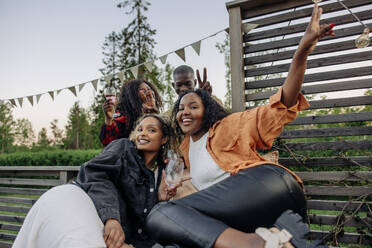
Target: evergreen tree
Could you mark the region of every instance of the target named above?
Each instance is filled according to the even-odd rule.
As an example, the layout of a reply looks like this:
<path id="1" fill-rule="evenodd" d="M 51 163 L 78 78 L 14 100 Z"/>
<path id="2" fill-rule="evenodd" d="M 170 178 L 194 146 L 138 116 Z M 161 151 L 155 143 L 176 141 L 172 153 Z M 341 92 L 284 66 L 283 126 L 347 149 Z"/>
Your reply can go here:
<path id="1" fill-rule="evenodd" d="M 13 128 L 15 123 L 13 119 L 12 112 L 12 106 L 8 103 L 1 102 L 0 105 L 0 154 L 6 152 L 8 152 L 11 147 L 14 140 L 14 135 Z"/>
<path id="2" fill-rule="evenodd" d="M 85 109 L 80 107 L 78 102 L 75 102 L 69 112 L 68 119 L 65 132 L 67 136 L 63 140 L 64 147 L 70 149 L 85 149 L 92 147 L 91 141 L 92 142 L 91 138 L 89 134 L 89 127 L 88 116 Z"/>
<path id="3" fill-rule="evenodd" d="M 58 146 L 64 144 L 62 143 L 63 135 L 63 130 L 58 127 L 58 119 L 54 119 L 51 123 L 50 121 L 50 128 L 52 132 L 53 138 L 51 140 L 51 144 L 55 146 Z"/>
<path id="4" fill-rule="evenodd" d="M 176 95 L 176 94 L 172 86 L 173 78 L 173 73 L 174 69 L 171 65 L 167 63 L 165 66 L 165 68 L 162 74 L 161 80 L 165 87 L 163 95 L 164 95 L 164 98 L 165 110 L 170 110 L 173 106 L 175 101 Z"/>
<path id="5" fill-rule="evenodd" d="M 35 141 L 35 134 L 33 129 L 32 124 L 28 119 L 23 118 L 21 119 L 17 119 L 14 128 L 15 137 L 15 141 L 14 143 L 19 146 L 22 146 L 30 148 L 34 143 Z"/>
<path id="6" fill-rule="evenodd" d="M 40 148 L 46 148 L 50 145 L 50 141 L 47 134 L 47 130 L 46 128 L 42 128 L 38 134 L 38 141 L 37 143 Z"/>

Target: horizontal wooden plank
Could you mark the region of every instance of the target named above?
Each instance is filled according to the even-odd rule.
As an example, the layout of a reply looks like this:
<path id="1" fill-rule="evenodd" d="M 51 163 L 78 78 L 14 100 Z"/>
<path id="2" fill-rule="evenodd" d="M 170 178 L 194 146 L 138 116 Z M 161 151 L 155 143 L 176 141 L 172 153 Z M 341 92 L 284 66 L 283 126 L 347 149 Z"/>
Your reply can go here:
<path id="1" fill-rule="evenodd" d="M 348 107 L 357 106 L 372 105 L 372 95 L 368 95 L 370 96 L 363 96 L 353 97 L 345 98 L 347 97 L 333 99 L 329 99 L 317 100 L 309 101 L 310 107 L 307 108 L 307 110 L 314 109 L 337 108 L 335 107 Z M 266 93 L 265 95 L 263 91 L 262 93 L 258 93 L 246 96 L 246 102 L 251 101 L 262 100 L 267 99 Z M 256 99 L 252 100 L 252 97 Z M 273 94 L 276 92 L 272 92 Z"/>
<path id="2" fill-rule="evenodd" d="M 59 180 L 47 179 L 35 179 L 17 178 L 0 178 L 0 184 L 22 185 L 29 185 L 48 186 L 56 186 L 64 183 Z"/>
<path id="3" fill-rule="evenodd" d="M 304 32 L 308 24 L 309 23 L 301 23 L 293 25 L 281 27 L 274 27 L 271 29 L 264 30 L 259 32 L 249 33 L 243 35 L 243 41 L 248 42 L 265 39 L 286 35 Z M 355 21 L 354 17 L 350 13 L 346 13 L 346 14 L 328 18 L 322 20 L 323 23 L 337 23 L 337 25 L 347 24 L 350 23 L 354 23 Z M 368 20 L 372 18 L 372 10 L 367 10 L 365 11 L 356 12 L 357 16 L 362 20 Z"/>
<path id="4" fill-rule="evenodd" d="M 296 50 L 297 49 L 291 49 L 293 50 L 282 51 L 284 52 L 269 53 L 261 55 L 246 57 L 244 60 L 244 65 L 248 66 L 258 64 L 271 62 L 283 60 L 292 58 Z M 315 48 L 314 51 L 312 51 L 311 55 L 316 55 L 335 52 L 344 51 L 350 49 L 355 49 L 355 41 L 353 40 L 349 40 L 345 41 L 337 42 L 333 43 L 324 45 L 320 45 Z"/>
<path id="5" fill-rule="evenodd" d="M 0 187 L 0 193 L 13 194 L 23 194 L 28 195 L 26 194 L 33 195 L 40 195 L 47 191 L 47 189 L 40 189 L 22 188 L 16 188 L 4 187 Z"/>
<path id="6" fill-rule="evenodd" d="M 291 10 L 288 12 L 276 15 L 273 15 L 269 17 L 260 18 L 256 19 L 252 22 L 259 25 L 259 27 L 262 27 L 283 22 L 292 21 L 297 19 L 306 17 L 311 16 L 312 12 L 312 8 L 305 8 L 294 11 Z M 338 3 L 332 2 L 334 3 L 326 4 L 322 5 L 323 13 L 330 13 L 335 11 L 344 10 L 343 6 Z M 344 0 L 344 4 L 350 8 L 366 5 L 371 3 L 370 0 Z M 242 20 L 246 19 L 251 17 L 247 13 L 247 11 L 242 10 Z M 257 16 L 257 11 L 262 11 L 262 7 L 261 7 L 253 13 Z"/>
<path id="7" fill-rule="evenodd" d="M 5 240 L 15 240 L 16 236 L 16 234 L 0 233 L 0 239 Z"/>
<path id="8" fill-rule="evenodd" d="M 12 224 L 4 223 L 0 223 L 0 230 L 6 230 L 15 231 L 19 231 L 21 227 L 21 225 Z"/>
<path id="9" fill-rule="evenodd" d="M 4 170 L 0 170 L 1 176 L 3 177 L 7 176 L 8 177 L 30 177 L 34 176 L 41 177 L 39 176 L 52 177 L 58 177 L 60 172 L 56 171 L 20 171 Z M 9 167 L 11 167 L 10 165 Z"/>
<path id="10" fill-rule="evenodd" d="M 13 243 L 12 242 L 8 242 L 0 240 L 0 248 L 11 248 Z"/>
<path id="11" fill-rule="evenodd" d="M 325 167 L 342 166 L 356 166 L 354 165 L 363 166 L 371 166 L 372 169 L 372 156 L 355 156 L 353 157 L 344 158 L 338 157 L 320 157 L 306 158 L 302 161 L 300 157 L 296 160 L 292 158 L 279 157 L 279 163 L 285 166 L 303 166 L 310 167 L 321 166 Z"/>
<path id="12" fill-rule="evenodd" d="M 246 43 L 246 44 L 243 49 L 244 53 L 244 54 L 248 54 L 257 53 L 269 50 L 274 50 L 298 45 L 302 37 L 303 36 L 300 36 L 296 37 L 277 40 L 271 41 L 273 40 L 268 40 L 267 42 L 257 43 L 259 44 Z M 362 25 L 358 25 L 358 26 L 347 27 L 343 28 L 335 28 L 335 32 L 337 33 L 337 38 L 344 38 L 360 34 L 364 27 Z M 323 41 L 332 40 L 330 39 L 335 40 L 335 37 L 330 37 L 329 36 L 322 38 L 323 39 L 319 42 L 318 46 L 322 46 Z"/>
<path id="13" fill-rule="evenodd" d="M 358 212 L 368 212 L 371 207 L 372 209 L 372 202 L 368 202 L 352 201 L 351 202 L 347 201 L 324 200 L 323 200 L 307 200 L 307 207 L 308 209 L 321 210 L 328 210 L 341 211 L 343 210 L 353 212 L 357 211 Z"/>
<path id="14" fill-rule="evenodd" d="M 24 219 L 26 218 L 22 216 L 8 215 L 0 214 L 0 221 L 12 222 L 23 223 Z"/>
<path id="15" fill-rule="evenodd" d="M 0 166 L 0 171 L 79 171 L 80 167 L 81 166 Z"/>
<path id="16" fill-rule="evenodd" d="M 337 65 L 356 62 L 360 62 L 365 61 L 372 60 L 372 51 L 363 51 L 365 52 L 354 53 L 342 55 L 332 56 L 327 56 L 322 58 L 312 59 L 308 60 L 307 65 L 308 70 L 312 68 L 317 68 L 325 66 Z M 259 67 L 251 69 L 245 69 L 245 77 L 252 77 L 270 74 L 274 74 L 279 73 L 288 72 L 290 66 L 290 62 L 285 64 L 275 65 L 271 66 Z"/>
<path id="17" fill-rule="evenodd" d="M 35 203 L 36 201 L 36 199 L 21 198 L 9 197 L 0 196 L 0 202 L 5 203 L 10 203 L 23 204 L 27 204 L 31 205 Z"/>
<path id="18" fill-rule="evenodd" d="M 296 172 L 297 175 L 304 181 L 368 181 L 372 182 L 372 171 L 324 171 L 318 172 Z"/>
<path id="19" fill-rule="evenodd" d="M 303 84 L 309 83 L 326 80 L 331 80 L 348 78 L 353 77 L 366 76 L 371 75 L 372 70 L 372 66 L 367 67 L 362 67 L 332 71 L 322 72 L 319 73 L 305 74 L 304 80 Z M 247 90 L 252 89 L 264 88 L 269 87 L 277 87 L 282 85 L 285 81 L 285 77 L 278 78 L 264 80 L 252 81 L 244 83 Z"/>
<path id="20" fill-rule="evenodd" d="M 349 233 L 345 232 L 346 233 L 340 233 L 337 237 L 337 241 L 343 243 L 352 244 L 371 245 L 372 243 L 372 239 L 364 235 L 358 234 Z M 310 239 L 315 240 L 319 240 L 325 238 L 323 237 L 328 237 L 328 241 L 332 240 L 334 236 L 325 231 L 320 231 L 312 230 L 309 236 Z"/>
<path id="21" fill-rule="evenodd" d="M 353 127 L 333 128 L 306 129 L 296 130 L 285 130 L 280 134 L 279 138 L 283 139 L 304 138 L 315 138 L 324 137 L 347 136 L 353 136 L 368 135 L 372 135 L 372 126 L 357 126 Z"/>
<path id="22" fill-rule="evenodd" d="M 368 223 L 372 223 L 372 218 L 368 217 L 360 218 L 359 217 L 345 216 L 343 220 L 341 218 L 339 221 L 337 216 L 325 215 L 321 215 L 309 214 L 308 216 L 311 224 L 322 225 L 335 225 L 341 221 L 344 223 L 344 226 L 363 227 L 368 227 Z"/>
<path id="23" fill-rule="evenodd" d="M 352 122 L 367 121 L 371 121 L 372 119 L 372 112 L 359 112 L 361 113 L 340 114 L 336 115 L 332 115 L 312 116 L 298 117 L 292 122 L 287 125 L 299 125 L 316 124 L 337 123 Z"/>
<path id="24" fill-rule="evenodd" d="M 367 195 L 372 196 L 372 187 L 362 186 L 352 186 L 354 187 L 346 186 L 316 186 L 306 185 L 305 187 L 305 191 L 307 195 L 322 196 L 358 196 Z"/>
<path id="25" fill-rule="evenodd" d="M 261 15 L 272 13 L 278 11 L 285 10 L 306 5 L 309 5 L 309 2 L 305 0 L 263 0 L 259 1 L 251 0 L 236 0 L 225 3 L 227 8 L 240 7 L 241 11 L 245 18 L 249 18 Z"/>
<path id="26" fill-rule="evenodd" d="M 0 205 L 0 211 L 4 211 L 18 213 L 28 213 L 28 212 L 30 209 L 30 207 L 26 207 L 12 206 L 4 206 Z"/>
<path id="27" fill-rule="evenodd" d="M 287 143 L 286 145 L 290 150 L 294 151 L 315 150 L 336 150 L 340 151 L 351 150 L 365 150 L 372 149 L 372 140 L 341 140 L 339 141 L 324 141 L 314 142 L 292 143 Z"/>

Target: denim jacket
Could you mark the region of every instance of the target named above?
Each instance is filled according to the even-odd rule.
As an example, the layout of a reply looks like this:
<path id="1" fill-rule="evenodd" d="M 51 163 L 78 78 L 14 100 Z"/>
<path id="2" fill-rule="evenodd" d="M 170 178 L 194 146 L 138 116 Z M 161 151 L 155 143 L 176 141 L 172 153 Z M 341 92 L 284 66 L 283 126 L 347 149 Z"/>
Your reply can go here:
<path id="1" fill-rule="evenodd" d="M 146 167 L 142 158 L 138 153 L 132 142 L 127 139 L 123 138 L 114 141 L 104 148 L 101 153 L 94 158 L 83 165 L 80 170 L 75 183 L 83 189 L 91 198 L 103 223 L 110 218 L 120 221 L 126 236 L 126 243 L 130 243 L 138 247 L 151 247 L 152 242 L 144 229 L 145 218 L 152 208 L 158 201 L 157 194 L 161 179 L 162 170 L 165 166 L 162 160 L 158 159 L 159 170 L 157 184 L 155 185 L 154 173 Z"/>

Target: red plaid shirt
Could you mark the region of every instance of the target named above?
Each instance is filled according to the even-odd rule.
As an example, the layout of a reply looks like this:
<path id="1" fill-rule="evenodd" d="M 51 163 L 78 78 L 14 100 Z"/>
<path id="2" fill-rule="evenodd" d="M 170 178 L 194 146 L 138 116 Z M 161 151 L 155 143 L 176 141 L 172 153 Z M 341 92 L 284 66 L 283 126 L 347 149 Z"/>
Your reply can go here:
<path id="1" fill-rule="evenodd" d="M 103 124 L 100 131 L 99 138 L 102 144 L 105 146 L 112 142 L 113 140 L 121 138 L 128 138 L 131 130 L 128 130 L 128 116 L 123 114 L 117 113 L 115 113 L 120 115 L 118 116 L 113 118 L 112 125 L 109 125 Z"/>

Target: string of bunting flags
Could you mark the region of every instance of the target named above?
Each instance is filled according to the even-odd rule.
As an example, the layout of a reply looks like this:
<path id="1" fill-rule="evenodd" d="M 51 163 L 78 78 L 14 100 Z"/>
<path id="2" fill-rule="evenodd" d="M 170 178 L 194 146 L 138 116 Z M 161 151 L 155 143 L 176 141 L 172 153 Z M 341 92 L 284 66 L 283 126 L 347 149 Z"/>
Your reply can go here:
<path id="1" fill-rule="evenodd" d="M 169 52 L 153 60 L 142 63 L 119 72 L 98 78 L 82 83 L 59 89 L 49 91 L 38 94 L 14 98 L 6 99 L 0 99 L 0 104 L 1 104 L 7 101 L 11 103 L 15 107 L 22 107 L 25 99 L 33 106 L 39 103 L 41 97 L 46 94 L 51 97 L 52 101 L 64 90 L 69 90 L 76 98 L 78 94 L 86 86 L 84 85 L 91 84 L 96 92 L 97 90 L 98 82 L 104 80 L 108 85 L 114 76 L 117 76 L 122 83 L 123 81 L 124 73 L 129 70 L 132 74 L 134 78 L 137 78 L 138 72 L 140 66 L 144 66 L 148 71 L 152 71 L 155 60 L 159 60 L 162 64 L 166 63 L 168 55 L 174 53 L 181 59 L 186 63 L 186 59 L 185 48 L 186 48 L 191 46 L 198 56 L 200 56 L 201 46 L 201 42 L 206 39 L 210 38 L 224 31 L 229 32 L 228 28 L 225 28 L 202 39 L 171 52 Z M 245 34 L 249 32 L 258 26 L 257 24 L 247 23 L 242 23 L 242 30 Z"/>

